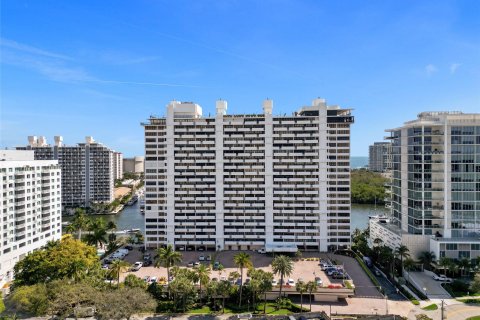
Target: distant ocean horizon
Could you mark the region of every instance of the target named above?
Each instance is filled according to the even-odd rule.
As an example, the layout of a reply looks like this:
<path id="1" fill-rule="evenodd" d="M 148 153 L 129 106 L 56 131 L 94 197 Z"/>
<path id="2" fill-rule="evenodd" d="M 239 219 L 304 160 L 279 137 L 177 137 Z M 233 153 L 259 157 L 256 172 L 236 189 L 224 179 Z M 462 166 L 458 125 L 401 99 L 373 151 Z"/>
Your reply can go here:
<path id="1" fill-rule="evenodd" d="M 351 156 L 350 163 L 350 167 L 353 169 L 358 168 L 362 168 L 368 165 L 368 156 Z"/>

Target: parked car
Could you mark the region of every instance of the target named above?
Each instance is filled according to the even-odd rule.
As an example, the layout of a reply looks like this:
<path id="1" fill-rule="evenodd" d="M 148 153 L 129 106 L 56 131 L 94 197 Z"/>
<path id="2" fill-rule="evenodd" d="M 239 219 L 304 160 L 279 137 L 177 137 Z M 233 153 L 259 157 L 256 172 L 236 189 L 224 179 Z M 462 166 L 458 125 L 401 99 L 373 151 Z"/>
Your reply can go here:
<path id="1" fill-rule="evenodd" d="M 315 281 L 317 285 L 317 286 L 321 286 L 323 283 L 322 279 L 320 277 L 316 277 L 315 280 Z"/>
<path id="2" fill-rule="evenodd" d="M 381 276 L 381 272 L 377 269 L 375 269 L 374 272 L 376 276 Z"/>
<path id="3" fill-rule="evenodd" d="M 243 313 L 245 314 L 239 314 L 235 317 L 238 319 L 243 319 L 241 320 L 250 319 L 252 318 L 252 314 L 248 313 Z"/>
<path id="4" fill-rule="evenodd" d="M 149 266 L 153 264 L 153 261 L 151 260 L 147 260 L 143 262 L 143 266 Z"/>
<path id="5" fill-rule="evenodd" d="M 150 282 L 151 283 L 157 283 L 157 277 L 156 276 L 150 277 L 149 283 Z"/>
<path id="6" fill-rule="evenodd" d="M 335 268 L 328 268 L 330 269 L 326 269 L 325 272 L 328 276 L 331 276 L 333 273 L 339 271 Z"/>
<path id="7" fill-rule="evenodd" d="M 199 261 L 205 261 L 205 256 L 204 255 L 200 255 L 199 257 Z"/>
<path id="8" fill-rule="evenodd" d="M 178 249 L 180 251 L 185 251 L 185 247 L 183 246 L 179 246 Z"/>
<path id="9" fill-rule="evenodd" d="M 288 279 L 287 284 L 287 285 L 294 286 L 295 285 L 295 281 L 292 279 Z"/>
<path id="10" fill-rule="evenodd" d="M 196 250 L 201 251 L 205 251 L 205 248 L 204 247 L 200 247 Z"/>
<path id="11" fill-rule="evenodd" d="M 109 265 L 108 264 L 104 264 L 102 267 L 102 269 L 106 269 L 104 270 L 109 269 Z"/>
<path id="12" fill-rule="evenodd" d="M 347 275 L 342 272 L 338 271 L 339 272 L 335 272 L 332 274 L 332 278 L 337 279 L 346 279 L 347 277 Z"/>
<path id="13" fill-rule="evenodd" d="M 145 253 L 143 257 L 144 261 L 152 259 L 151 258 L 151 256 L 148 252 L 146 255 Z"/>
<path id="14" fill-rule="evenodd" d="M 218 269 L 220 265 L 221 264 L 217 261 L 215 261 L 213 265 L 213 270 L 218 270 Z"/>
<path id="15" fill-rule="evenodd" d="M 133 250 L 133 246 L 132 245 L 129 245 L 125 246 L 125 249 L 130 250 L 130 251 Z"/>
<path id="16" fill-rule="evenodd" d="M 321 266 L 321 270 L 326 271 L 328 269 L 334 268 L 333 266 L 328 264 L 323 264 L 325 265 Z"/>
<path id="17" fill-rule="evenodd" d="M 299 282 L 304 282 L 303 278 L 298 278 L 297 280 L 297 284 Z"/>
<path id="18" fill-rule="evenodd" d="M 211 261 L 211 257 L 212 259 L 211 255 L 207 255 L 206 257 L 206 261 Z"/>
<path id="19" fill-rule="evenodd" d="M 144 276 L 143 279 L 146 283 L 149 283 L 150 281 L 150 276 Z"/>
<path id="20" fill-rule="evenodd" d="M 258 251 L 258 253 L 263 254 L 267 253 L 266 252 L 266 249 L 264 248 L 260 248 Z"/>
<path id="21" fill-rule="evenodd" d="M 273 279 L 272 284 L 272 286 L 277 286 L 278 285 L 278 281 L 275 279 Z"/>
<path id="22" fill-rule="evenodd" d="M 136 271 L 140 270 L 140 269 L 143 265 L 143 263 L 141 262 L 135 262 L 135 263 L 132 268 L 132 271 Z"/>
<path id="23" fill-rule="evenodd" d="M 191 261 L 189 263 L 188 261 L 187 267 L 193 267 L 195 262 Z"/>
<path id="24" fill-rule="evenodd" d="M 443 275 L 438 275 L 434 274 L 433 277 L 434 280 L 439 281 L 446 282 L 450 282 L 454 281 L 452 279 L 447 277 Z"/>
<path id="25" fill-rule="evenodd" d="M 239 285 L 238 286 L 242 285 L 241 278 L 239 278 L 235 281 L 235 285 Z"/>
<path id="26" fill-rule="evenodd" d="M 197 261 L 196 263 L 195 261 L 193 267 L 195 268 L 199 266 L 200 266 L 200 262 Z"/>

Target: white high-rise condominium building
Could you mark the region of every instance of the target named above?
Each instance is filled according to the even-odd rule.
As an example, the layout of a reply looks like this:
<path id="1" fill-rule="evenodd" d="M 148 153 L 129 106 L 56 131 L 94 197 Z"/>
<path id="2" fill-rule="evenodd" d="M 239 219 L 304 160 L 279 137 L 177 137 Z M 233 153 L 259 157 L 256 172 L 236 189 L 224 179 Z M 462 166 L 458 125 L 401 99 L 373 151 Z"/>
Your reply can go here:
<path id="1" fill-rule="evenodd" d="M 60 239 L 61 235 L 61 170 L 57 160 L 34 160 L 34 151 L 0 150 L 0 209 L 1 213 L 0 252 L 0 285 L 13 279 L 13 266 L 27 254 L 47 244 L 48 241 Z"/>
<path id="2" fill-rule="evenodd" d="M 354 120 L 350 109 L 342 109 L 337 106 L 327 106 L 324 99 L 314 99 L 312 106 L 303 107 L 291 116 L 276 116 L 272 114 L 273 103 L 270 99 L 263 102 L 263 114 L 247 114 L 227 115 L 227 101 L 216 101 L 216 116 L 203 118 L 201 106 L 193 103 L 172 101 L 167 107 L 166 118 L 151 117 L 143 124 L 145 129 L 146 245 L 153 248 L 170 243 L 180 250 L 190 249 L 245 250 L 266 247 L 267 251 L 287 251 L 306 250 L 325 251 L 350 245 L 350 126 Z"/>
<path id="3" fill-rule="evenodd" d="M 418 119 L 407 122 L 402 127 L 387 130 L 391 134 L 393 162 L 392 175 L 392 194 L 391 223 L 387 224 L 373 221 L 369 224 L 371 239 L 379 238 L 393 248 L 403 243 L 409 247 L 412 257 L 416 258 L 421 251 L 433 251 L 437 258 L 444 257 L 455 259 L 467 258 L 471 259 L 480 257 L 480 114 L 464 114 L 460 112 L 423 112 L 418 115 Z"/>
<path id="4" fill-rule="evenodd" d="M 60 136 L 55 136 L 55 145 L 48 145 L 45 137 L 41 137 L 29 136 L 29 145 L 25 147 L 19 147 L 16 149 L 29 150 L 34 150 L 36 160 L 58 160 L 62 170 L 62 204 L 64 208 L 75 207 L 85 207 L 97 202 L 106 203 L 110 202 L 114 200 L 114 182 L 115 176 L 114 155 L 114 151 L 100 143 L 96 142 L 92 137 L 87 136 L 84 143 L 79 143 L 74 146 L 69 146 L 63 145 L 63 138 Z"/>
<path id="5" fill-rule="evenodd" d="M 377 172 L 383 172 L 391 169 L 392 162 L 391 147 L 391 142 L 375 142 L 374 144 L 369 146 L 369 167 L 368 165 L 369 170 Z"/>
<path id="6" fill-rule="evenodd" d="M 114 169 L 113 167 L 114 175 L 114 180 L 122 179 L 123 177 L 123 154 L 120 152 L 113 152 L 113 163 Z"/>

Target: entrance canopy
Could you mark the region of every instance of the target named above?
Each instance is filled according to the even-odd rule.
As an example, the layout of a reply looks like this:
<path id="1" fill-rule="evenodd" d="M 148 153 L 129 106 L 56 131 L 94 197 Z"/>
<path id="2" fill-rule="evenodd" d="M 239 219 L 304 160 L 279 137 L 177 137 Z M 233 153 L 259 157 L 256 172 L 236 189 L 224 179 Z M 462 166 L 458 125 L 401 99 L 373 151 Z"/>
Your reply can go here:
<path id="1" fill-rule="evenodd" d="M 268 252 L 285 252 L 294 253 L 298 251 L 297 245 L 295 243 L 291 242 L 292 243 L 286 242 L 279 243 L 281 242 L 277 243 L 266 243 L 265 247 L 265 251 Z"/>

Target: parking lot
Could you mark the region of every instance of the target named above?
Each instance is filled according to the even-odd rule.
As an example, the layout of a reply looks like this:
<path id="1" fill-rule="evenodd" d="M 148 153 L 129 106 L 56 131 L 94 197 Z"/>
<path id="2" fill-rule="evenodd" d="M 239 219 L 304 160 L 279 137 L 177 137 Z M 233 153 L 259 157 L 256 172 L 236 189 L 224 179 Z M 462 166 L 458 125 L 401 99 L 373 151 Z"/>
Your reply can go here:
<path id="1" fill-rule="evenodd" d="M 353 281 L 356 287 L 356 295 L 364 297 L 383 297 L 358 264 L 354 258 L 339 255 L 311 253 L 307 253 L 302 254 L 304 259 L 294 262 L 294 269 L 291 275 L 284 279 L 285 283 L 289 278 L 293 279 L 295 283 L 301 278 L 304 282 L 315 280 L 318 276 L 322 281 L 324 286 L 328 286 L 331 284 L 343 284 L 343 279 L 334 279 L 330 276 L 328 276 L 322 271 L 318 261 L 306 261 L 310 258 L 332 259 L 344 268 Z M 211 270 L 211 278 L 222 279 L 228 279 L 230 273 L 234 271 L 241 271 L 234 265 L 233 258 L 239 251 L 223 251 L 219 252 L 205 251 L 198 252 L 190 251 L 182 252 L 182 260 L 181 267 L 186 267 L 191 262 L 199 262 L 205 264 L 210 264 L 217 260 L 224 267 L 223 270 Z M 152 266 L 144 267 L 137 271 L 131 271 L 121 274 L 121 281 L 129 274 L 134 274 L 141 278 L 148 277 L 167 278 L 167 273 L 166 268 L 156 268 Z M 255 268 L 267 271 L 272 273 L 271 263 L 273 259 L 273 255 L 262 254 L 248 250 Z M 139 249 L 135 248 L 124 259 L 132 265 L 137 261 L 143 261 L 143 254 Z M 153 250 L 146 251 L 154 258 L 155 254 Z M 247 270 L 244 270 L 244 280 L 248 278 L 247 274 Z M 279 275 L 274 275 L 274 279 L 279 282 Z M 204 257 L 205 261 L 199 261 L 200 256 Z M 206 261 L 209 255 L 211 261 Z"/>
<path id="2" fill-rule="evenodd" d="M 434 280 L 431 275 L 424 272 L 409 272 L 408 275 L 409 278 L 408 281 L 418 284 L 416 285 L 421 288 L 425 288 L 428 298 L 446 299 L 451 297 L 448 293 L 441 285 L 442 282 Z"/>

